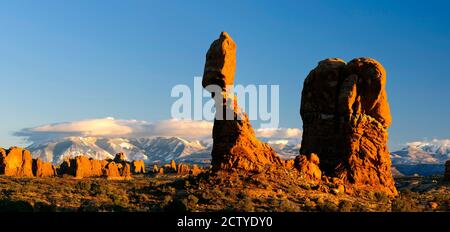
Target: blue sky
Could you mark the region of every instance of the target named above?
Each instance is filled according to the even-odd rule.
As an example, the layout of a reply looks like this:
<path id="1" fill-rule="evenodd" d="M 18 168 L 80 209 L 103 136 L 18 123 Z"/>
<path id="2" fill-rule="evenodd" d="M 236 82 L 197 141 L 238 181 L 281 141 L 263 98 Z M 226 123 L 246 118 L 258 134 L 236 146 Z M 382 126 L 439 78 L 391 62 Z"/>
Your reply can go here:
<path id="1" fill-rule="evenodd" d="M 348 61 L 356 57 L 368 56 L 376 59 L 384 65 L 388 74 L 387 90 L 394 122 L 390 130 L 390 146 L 395 147 L 408 141 L 450 137 L 450 91 L 450 4 L 445 1 L 367 1 L 208 1 L 0 1 L 0 83 L 2 87 L 0 95 L 0 146 L 8 147 L 23 142 L 12 134 L 22 129 L 51 123 L 108 117 L 154 121 L 170 118 L 170 108 L 175 99 L 170 97 L 171 88 L 177 84 L 192 84 L 193 77 L 202 75 L 205 54 L 211 42 L 223 31 L 227 31 L 238 44 L 236 82 L 242 84 L 280 84 L 280 127 L 301 127 L 299 104 L 303 80 L 320 59 L 337 56 Z"/>

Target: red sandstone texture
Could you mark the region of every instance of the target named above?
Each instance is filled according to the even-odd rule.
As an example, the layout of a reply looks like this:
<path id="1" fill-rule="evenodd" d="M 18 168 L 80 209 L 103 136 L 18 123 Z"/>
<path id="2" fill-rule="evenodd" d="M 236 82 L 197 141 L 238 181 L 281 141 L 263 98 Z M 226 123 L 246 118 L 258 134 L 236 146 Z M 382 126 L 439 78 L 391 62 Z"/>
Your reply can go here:
<path id="1" fill-rule="evenodd" d="M 384 191 L 389 194 L 396 196 L 397 192 L 391 172 L 391 162 L 387 145 L 388 137 L 387 130 L 391 122 L 390 110 L 385 89 L 386 81 L 386 72 L 381 64 L 371 58 L 359 58 L 347 63 L 339 59 L 329 59 L 319 62 L 318 66 L 310 72 L 304 83 L 302 96 L 300 113 L 303 121 L 303 135 L 300 155 L 296 160 L 296 167 L 300 170 L 305 170 L 305 164 L 313 154 L 317 154 L 318 159 L 317 163 L 324 175 L 340 178 L 345 183 L 357 186 L 365 186 Z M 311 171 L 307 175 L 311 176 Z"/>
<path id="2" fill-rule="evenodd" d="M 215 100 L 216 114 L 216 118 L 214 122 L 213 133 L 212 167 L 214 171 L 223 170 L 233 170 L 260 171 L 267 167 L 282 166 L 284 163 L 269 145 L 258 140 L 256 137 L 247 115 L 240 110 L 235 96 L 226 89 L 234 84 L 234 77 L 236 66 L 236 44 L 226 32 L 222 32 L 219 38 L 212 43 L 206 55 L 206 60 L 202 84 L 204 88 L 211 92 L 212 96 Z M 220 92 L 212 91 L 211 86 L 213 85 L 217 86 Z"/>

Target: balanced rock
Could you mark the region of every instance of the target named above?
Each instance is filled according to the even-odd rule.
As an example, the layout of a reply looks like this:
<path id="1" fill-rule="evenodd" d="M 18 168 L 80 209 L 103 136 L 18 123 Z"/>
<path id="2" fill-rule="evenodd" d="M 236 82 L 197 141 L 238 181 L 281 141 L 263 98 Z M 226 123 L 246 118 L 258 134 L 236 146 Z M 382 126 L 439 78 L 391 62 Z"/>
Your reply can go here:
<path id="1" fill-rule="evenodd" d="M 33 163 L 31 155 L 29 151 L 22 148 L 16 147 L 12 147 L 7 150 L 0 148 L 0 173 L 7 176 L 26 177 L 33 177 L 32 164 Z"/>
<path id="2" fill-rule="evenodd" d="M 222 32 L 219 38 L 212 43 L 206 55 L 206 59 L 202 83 L 203 87 L 210 92 L 215 101 L 216 113 L 216 117 L 214 121 L 213 133 L 212 166 L 213 171 L 224 170 L 235 170 L 260 171 L 265 167 L 281 166 L 283 162 L 269 145 L 258 140 L 249 121 L 247 114 L 242 112 L 237 104 L 237 100 L 233 93 L 228 91 L 234 83 L 234 77 L 236 66 L 236 44 L 226 32 Z"/>
<path id="3" fill-rule="evenodd" d="M 320 158 L 319 168 L 326 175 L 340 178 L 346 183 L 364 186 L 380 190 L 395 196 L 397 192 L 391 172 L 391 162 L 387 146 L 388 134 L 387 130 L 391 122 L 391 117 L 385 89 L 386 81 L 386 73 L 381 64 L 371 58 L 359 58 L 347 63 L 339 59 L 327 59 L 320 62 L 316 68 L 311 71 L 305 80 L 303 88 L 300 113 L 303 121 L 303 134 L 300 155 L 307 157 L 314 153 Z"/>
<path id="4" fill-rule="evenodd" d="M 52 177 L 56 176 L 56 169 L 51 162 L 44 162 L 39 158 L 35 159 L 33 159 L 32 169 L 35 177 Z"/>

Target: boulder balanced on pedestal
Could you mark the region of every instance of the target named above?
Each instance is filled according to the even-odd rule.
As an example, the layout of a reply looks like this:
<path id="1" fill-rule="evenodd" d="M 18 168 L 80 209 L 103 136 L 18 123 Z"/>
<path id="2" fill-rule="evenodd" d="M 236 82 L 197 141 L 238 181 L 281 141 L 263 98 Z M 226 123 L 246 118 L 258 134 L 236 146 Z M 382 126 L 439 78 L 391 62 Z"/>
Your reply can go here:
<path id="1" fill-rule="evenodd" d="M 283 165 L 283 162 L 269 145 L 258 140 L 251 126 L 247 115 L 241 111 L 238 105 L 234 94 L 227 91 L 234 83 L 234 77 L 236 66 L 236 44 L 226 32 L 222 32 L 219 38 L 212 43 L 206 55 L 206 61 L 204 71 L 202 84 L 204 88 L 211 92 L 215 101 L 216 113 L 213 130 L 212 167 L 213 171 L 238 169 L 250 171 L 260 171 L 266 167 Z"/>

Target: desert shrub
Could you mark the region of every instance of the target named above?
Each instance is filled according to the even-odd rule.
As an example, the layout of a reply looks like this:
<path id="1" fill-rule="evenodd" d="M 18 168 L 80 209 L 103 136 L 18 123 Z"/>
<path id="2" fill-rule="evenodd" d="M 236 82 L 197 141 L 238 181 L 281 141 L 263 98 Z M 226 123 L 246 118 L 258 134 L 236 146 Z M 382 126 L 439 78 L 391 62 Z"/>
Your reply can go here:
<path id="1" fill-rule="evenodd" d="M 82 200 L 78 209 L 78 211 L 83 212 L 98 212 L 100 207 L 99 203 L 93 200 Z"/>
<path id="2" fill-rule="evenodd" d="M 435 193 L 437 194 L 433 195 L 433 201 L 443 203 L 441 202 L 446 202 L 450 200 L 450 195 L 446 193 Z"/>
<path id="3" fill-rule="evenodd" d="M 317 205 L 320 210 L 320 211 L 329 212 L 337 212 L 338 210 L 338 209 L 337 205 L 333 202 L 329 200 L 326 200 L 318 202 L 317 201 Z"/>
<path id="4" fill-rule="evenodd" d="M 176 189 L 174 187 L 163 185 L 162 189 L 161 190 L 162 193 L 169 194 L 176 194 Z"/>
<path id="5" fill-rule="evenodd" d="M 305 210 L 308 211 L 314 211 L 316 208 L 316 203 L 312 201 L 308 198 L 307 198 L 304 203 Z"/>
<path id="6" fill-rule="evenodd" d="M 398 197 L 393 200 L 391 206 L 391 210 L 395 212 L 411 212 L 420 211 L 418 210 L 416 202 L 412 199 L 407 197 L 401 196 L 403 197 Z"/>
<path id="7" fill-rule="evenodd" d="M 298 212 L 300 211 L 300 207 L 295 203 L 287 199 L 283 200 L 281 200 L 277 209 L 275 209 L 276 211 L 285 212 Z"/>
<path id="8" fill-rule="evenodd" d="M 163 198 L 161 205 L 162 207 L 163 208 L 170 204 L 173 200 L 173 197 L 170 195 L 165 195 Z"/>
<path id="9" fill-rule="evenodd" d="M 128 206 L 129 200 L 127 196 L 128 195 L 123 195 L 112 193 L 108 195 L 109 196 L 115 206 L 120 206 L 126 208 Z"/>
<path id="10" fill-rule="evenodd" d="M 246 212 L 254 212 L 255 210 L 254 204 L 253 203 L 251 199 L 247 197 L 238 202 L 237 207 L 236 205 L 236 209 L 237 211 Z"/>
<path id="11" fill-rule="evenodd" d="M 352 202 L 351 202 L 347 200 L 343 200 L 339 203 L 338 207 L 340 212 L 351 212 L 353 207 L 353 206 Z"/>
<path id="12" fill-rule="evenodd" d="M 188 204 L 189 208 L 192 208 L 196 206 L 199 200 L 199 198 L 198 198 L 194 195 L 188 195 L 187 200 L 187 206 Z"/>
<path id="13" fill-rule="evenodd" d="M 97 182 L 93 182 L 90 187 L 90 190 L 93 195 L 97 196 L 105 194 L 109 193 L 108 192 L 108 187 L 105 185 L 101 184 Z"/>
<path id="14" fill-rule="evenodd" d="M 88 181 L 78 181 L 76 185 L 75 186 L 76 189 L 82 191 L 90 191 L 91 189 L 91 183 Z"/>
<path id="15" fill-rule="evenodd" d="M 389 201 L 390 200 L 389 196 L 386 193 L 382 192 L 378 192 L 378 191 L 374 193 L 374 197 L 377 202 L 384 203 Z"/>

